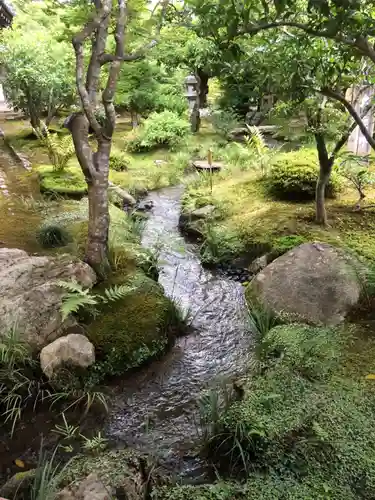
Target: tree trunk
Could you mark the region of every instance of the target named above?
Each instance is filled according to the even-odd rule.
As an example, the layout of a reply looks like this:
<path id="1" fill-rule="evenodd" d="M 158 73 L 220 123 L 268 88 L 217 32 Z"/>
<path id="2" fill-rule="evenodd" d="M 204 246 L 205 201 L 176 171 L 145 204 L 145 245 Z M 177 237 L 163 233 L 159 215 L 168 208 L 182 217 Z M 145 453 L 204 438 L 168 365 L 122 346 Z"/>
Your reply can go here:
<path id="1" fill-rule="evenodd" d="M 131 110 L 131 116 L 132 128 L 134 129 L 138 127 L 139 125 L 139 119 L 137 111 Z"/>
<path id="2" fill-rule="evenodd" d="M 88 264 L 94 269 L 99 276 L 103 278 L 107 276 L 110 270 L 108 255 L 109 214 L 108 191 L 109 158 L 111 146 L 110 141 L 103 141 L 98 147 L 98 152 L 93 154 L 94 166 L 96 173 L 90 180 L 88 184 L 89 219 L 88 236 L 85 259 Z"/>
<path id="3" fill-rule="evenodd" d="M 85 261 L 95 270 L 99 277 L 105 278 L 110 270 L 108 255 L 109 214 L 108 191 L 109 160 L 111 147 L 111 140 L 102 138 L 98 143 L 98 151 L 94 154 L 88 141 L 89 125 L 87 118 L 81 113 L 77 113 L 72 115 L 66 120 L 65 125 L 70 131 L 72 135 L 77 157 L 86 180 L 88 187 L 89 217 L 88 236 L 85 257 Z"/>
<path id="4" fill-rule="evenodd" d="M 316 221 L 318 224 L 325 225 L 327 224 L 327 216 L 325 206 L 325 197 L 326 187 L 329 182 L 333 164 L 333 158 L 328 157 L 328 154 L 324 138 L 322 134 L 318 133 L 315 136 L 318 153 L 320 169 L 316 189 Z"/>
<path id="5" fill-rule="evenodd" d="M 208 106 L 207 100 L 209 89 L 208 83 L 209 79 L 209 75 L 204 71 L 203 70 L 198 68 L 197 71 L 197 75 L 199 78 L 200 83 L 199 88 L 199 93 L 200 107 L 205 108 Z"/>

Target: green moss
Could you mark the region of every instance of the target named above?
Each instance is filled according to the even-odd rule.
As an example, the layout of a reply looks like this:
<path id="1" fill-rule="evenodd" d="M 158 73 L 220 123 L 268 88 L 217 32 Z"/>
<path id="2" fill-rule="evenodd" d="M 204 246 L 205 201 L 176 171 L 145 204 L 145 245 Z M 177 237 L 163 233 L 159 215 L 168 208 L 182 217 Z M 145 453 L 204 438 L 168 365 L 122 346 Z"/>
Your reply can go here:
<path id="1" fill-rule="evenodd" d="M 78 196 L 82 196 L 87 193 L 87 186 L 81 169 L 77 166 L 70 166 L 62 171 L 56 171 L 52 165 L 38 165 L 36 168 L 40 175 L 40 186 L 42 191 L 45 192 L 57 193 L 63 195 Z"/>
<path id="2" fill-rule="evenodd" d="M 71 460 L 63 472 L 61 482 L 62 486 L 67 485 L 73 482 L 77 482 L 85 478 L 91 473 L 98 474 L 104 484 L 108 485 L 114 488 L 120 488 L 126 486 L 129 481 L 137 481 L 137 476 L 139 476 L 141 467 L 141 460 L 145 461 L 143 466 L 147 464 L 147 459 L 135 451 L 130 449 L 123 449 L 121 450 L 114 450 L 102 453 L 98 456 L 94 456 L 78 455 Z M 138 478 L 139 484 L 141 485 L 142 478 Z"/>
<path id="3" fill-rule="evenodd" d="M 153 500 L 225 500 L 246 499 L 243 495 L 246 489 L 241 484 L 220 482 L 212 485 L 194 486 L 187 485 L 171 487 L 170 486 L 166 486 L 153 490 Z"/>
<path id="4" fill-rule="evenodd" d="M 163 352 L 168 344 L 172 331 L 171 318 L 173 322 L 173 307 L 171 303 L 164 295 L 160 286 L 138 270 L 135 274 L 130 274 L 124 279 L 123 275 L 119 274 L 113 276 L 111 283 L 125 283 L 134 289 L 127 297 L 102 309 L 96 319 L 88 326 L 87 335 L 96 348 L 100 362 L 93 366 L 94 372 L 112 375 L 120 374 L 143 363 L 147 360 Z"/>

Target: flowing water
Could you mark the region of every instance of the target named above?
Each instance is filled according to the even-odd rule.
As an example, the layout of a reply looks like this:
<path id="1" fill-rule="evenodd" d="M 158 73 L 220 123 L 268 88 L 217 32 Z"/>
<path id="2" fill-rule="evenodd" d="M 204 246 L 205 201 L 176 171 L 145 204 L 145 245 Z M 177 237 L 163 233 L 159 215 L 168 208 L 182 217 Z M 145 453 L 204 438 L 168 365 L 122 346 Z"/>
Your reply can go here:
<path id="1" fill-rule="evenodd" d="M 233 378 L 242 373 L 247 364 L 251 339 L 246 313 L 243 288 L 240 284 L 218 276 L 202 267 L 196 247 L 186 242 L 178 232 L 178 223 L 183 187 L 172 187 L 151 193 L 148 198 L 154 205 L 143 234 L 142 243 L 147 248 L 161 247 L 159 259 L 160 273 L 159 281 L 164 288 L 166 294 L 179 304 L 184 310 L 189 312 L 194 333 L 178 340 L 172 350 L 162 360 L 155 362 L 134 376 L 119 389 L 109 417 L 107 433 L 119 443 L 123 442 L 147 451 L 153 450 L 176 465 L 176 458 L 181 457 L 181 469 L 189 474 L 196 465 L 194 461 L 186 458 L 193 450 L 198 438 L 197 401 L 204 390 Z"/>

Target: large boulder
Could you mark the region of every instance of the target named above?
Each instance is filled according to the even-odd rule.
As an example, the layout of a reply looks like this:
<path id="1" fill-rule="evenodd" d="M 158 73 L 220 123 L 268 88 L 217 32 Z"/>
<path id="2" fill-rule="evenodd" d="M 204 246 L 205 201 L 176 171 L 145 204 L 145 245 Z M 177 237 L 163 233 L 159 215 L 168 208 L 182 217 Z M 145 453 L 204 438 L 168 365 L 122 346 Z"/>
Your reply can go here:
<path id="1" fill-rule="evenodd" d="M 60 280 L 68 281 L 75 280 L 85 287 L 92 287 L 96 280 L 95 273 L 88 265 L 78 260 L 66 255 L 54 257 L 28 255 L 25 251 L 17 249 L 0 248 L 0 337 L 15 327 L 20 334 L 22 339 L 30 345 L 33 350 L 39 350 L 43 347 L 62 335 L 65 329 L 72 325 L 72 319 L 68 318 L 63 322 L 60 309 L 64 290 L 56 284 Z"/>
<path id="2" fill-rule="evenodd" d="M 361 295 L 361 270 L 358 263 L 353 257 L 346 255 L 343 251 L 325 243 L 314 242 L 300 245 L 275 260 L 264 269 L 252 280 L 247 292 L 248 299 L 257 301 L 267 309 L 286 320 L 317 324 L 334 325 L 343 321 L 350 309 L 358 303 Z"/>
<path id="3" fill-rule="evenodd" d="M 52 378 L 54 374 L 58 369 L 66 364 L 83 368 L 87 368 L 95 362 L 95 349 L 92 343 L 84 335 L 78 334 L 69 334 L 69 335 L 61 337 L 43 348 L 40 354 L 40 358 L 41 368 L 48 378 Z"/>

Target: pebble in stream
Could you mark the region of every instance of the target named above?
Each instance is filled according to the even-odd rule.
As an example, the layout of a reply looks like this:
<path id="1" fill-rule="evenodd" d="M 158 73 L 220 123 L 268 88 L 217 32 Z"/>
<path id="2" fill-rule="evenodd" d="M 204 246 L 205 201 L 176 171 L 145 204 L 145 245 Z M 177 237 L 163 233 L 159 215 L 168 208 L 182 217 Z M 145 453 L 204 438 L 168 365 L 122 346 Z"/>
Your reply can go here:
<path id="1" fill-rule="evenodd" d="M 238 283 L 216 275 L 202 268 L 196 248 L 184 241 L 177 229 L 180 207 L 180 200 L 183 188 L 173 186 L 150 194 L 147 199 L 153 202 L 153 208 L 143 234 L 142 245 L 149 248 L 160 245 L 162 249 L 159 257 L 160 275 L 159 280 L 168 296 L 173 298 L 182 308 L 189 311 L 195 333 L 178 340 L 172 350 L 161 360 L 153 363 L 130 378 L 117 393 L 108 421 L 107 432 L 114 439 L 147 451 L 152 450 L 168 460 L 191 452 L 198 439 L 197 428 L 197 400 L 203 391 L 214 384 L 241 374 L 247 365 L 251 334 L 247 320 L 243 287 Z M 186 474 L 189 464 L 182 460 L 181 467 Z"/>

